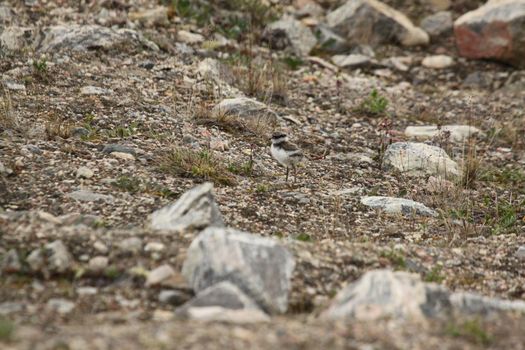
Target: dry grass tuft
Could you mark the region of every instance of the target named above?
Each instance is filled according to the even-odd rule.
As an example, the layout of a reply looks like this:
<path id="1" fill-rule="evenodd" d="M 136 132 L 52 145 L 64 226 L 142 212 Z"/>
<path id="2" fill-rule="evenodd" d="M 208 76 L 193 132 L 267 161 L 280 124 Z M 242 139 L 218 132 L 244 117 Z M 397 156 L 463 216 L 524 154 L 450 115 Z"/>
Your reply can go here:
<path id="1" fill-rule="evenodd" d="M 251 142 L 260 145 L 264 145 L 268 143 L 268 139 L 276 125 L 276 121 L 274 115 L 265 114 L 261 114 L 257 116 L 252 116 L 242 117 L 234 114 L 222 113 L 213 113 L 207 106 L 199 106 L 194 116 L 197 124 L 204 125 L 210 127 L 216 127 L 224 131 L 234 135 L 248 137 Z"/>
<path id="2" fill-rule="evenodd" d="M 202 150 L 194 150 L 182 147 L 175 147 L 159 159 L 159 169 L 166 173 L 177 176 L 202 179 L 207 181 L 211 181 L 217 184 L 228 185 L 235 185 L 236 181 L 234 175 L 228 170 L 224 161 L 216 157 L 212 151 L 206 149 Z"/>
<path id="3" fill-rule="evenodd" d="M 57 138 L 66 139 L 70 138 L 72 135 L 73 123 L 65 120 L 53 114 L 48 116 L 45 122 L 45 133 L 48 140 L 56 140 Z"/>
<path id="4" fill-rule="evenodd" d="M 18 129 L 18 121 L 12 109 L 12 104 L 10 94 L 8 88 L 2 81 L 1 85 L 2 91 L 2 98 L 0 101 L 0 132 L 7 129 Z"/>

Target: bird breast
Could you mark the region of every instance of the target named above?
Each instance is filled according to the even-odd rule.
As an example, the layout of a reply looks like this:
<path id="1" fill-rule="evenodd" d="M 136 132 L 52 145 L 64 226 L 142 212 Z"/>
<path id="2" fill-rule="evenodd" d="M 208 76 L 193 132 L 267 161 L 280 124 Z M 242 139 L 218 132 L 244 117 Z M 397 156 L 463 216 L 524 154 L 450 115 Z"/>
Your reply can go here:
<path id="1" fill-rule="evenodd" d="M 273 144 L 271 147 L 271 154 L 281 165 L 285 166 L 289 166 L 293 163 L 291 155 L 296 152 L 288 152 L 283 149 L 279 147 L 275 147 Z"/>

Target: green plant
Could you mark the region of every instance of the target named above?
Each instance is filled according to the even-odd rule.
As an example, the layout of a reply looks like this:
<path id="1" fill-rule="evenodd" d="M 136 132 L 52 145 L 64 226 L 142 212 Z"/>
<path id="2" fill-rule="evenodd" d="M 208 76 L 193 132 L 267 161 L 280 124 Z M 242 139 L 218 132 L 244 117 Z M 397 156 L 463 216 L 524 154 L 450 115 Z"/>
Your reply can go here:
<path id="1" fill-rule="evenodd" d="M 295 70 L 299 69 L 304 63 L 304 62 L 302 59 L 295 56 L 287 56 L 282 59 L 282 60 L 290 69 Z"/>
<path id="2" fill-rule="evenodd" d="M 121 274 L 121 272 L 118 267 L 117 267 L 114 265 L 109 265 L 104 271 L 104 276 L 109 279 L 114 280 L 118 278 Z"/>
<path id="3" fill-rule="evenodd" d="M 459 323 L 455 322 L 450 322 L 446 327 L 446 331 L 450 336 L 455 337 L 461 337 L 466 338 L 471 341 L 475 343 L 480 345 L 487 346 L 492 342 L 493 337 L 486 331 L 481 323 L 478 319 L 471 319 Z"/>
<path id="4" fill-rule="evenodd" d="M 259 184 L 257 184 L 255 191 L 257 193 L 265 193 L 269 191 L 269 186 L 265 184 L 261 183 Z"/>
<path id="5" fill-rule="evenodd" d="M 525 209 L 525 200 L 514 200 L 511 198 L 507 199 L 503 198 L 497 198 L 493 201 L 490 197 L 485 196 L 484 202 L 487 212 L 485 215 L 484 224 L 491 228 L 491 233 L 495 235 L 513 233 L 517 233 L 519 229 L 518 219 L 524 215 Z"/>
<path id="6" fill-rule="evenodd" d="M 12 339 L 15 330 L 15 326 L 13 322 L 6 318 L 2 316 L 0 316 L 0 341 L 2 342 L 6 342 Z"/>
<path id="7" fill-rule="evenodd" d="M 426 273 L 424 277 L 424 281 L 427 282 L 441 283 L 445 278 L 446 277 L 441 274 L 442 269 L 442 265 L 435 265 L 430 271 Z"/>
<path id="8" fill-rule="evenodd" d="M 253 162 L 254 161 L 250 160 L 249 161 L 242 163 L 230 163 L 227 168 L 230 172 L 238 175 L 249 176 L 253 176 Z"/>
<path id="9" fill-rule="evenodd" d="M 124 190 L 128 192 L 133 194 L 139 192 L 141 189 L 141 182 L 139 178 L 124 175 L 117 178 L 113 185 L 114 186 L 122 190 Z"/>
<path id="10" fill-rule="evenodd" d="M 295 238 L 296 240 L 304 242 L 310 242 L 312 241 L 312 237 L 309 234 L 305 233 L 299 233 Z"/>
<path id="11" fill-rule="evenodd" d="M 371 116 L 379 116 L 384 115 L 389 103 L 388 99 L 380 94 L 377 89 L 373 89 L 369 96 L 362 102 L 358 108 L 358 112 L 364 113 Z"/>
<path id="12" fill-rule="evenodd" d="M 215 157 L 213 153 L 207 149 L 196 151 L 188 148 L 176 147 L 160 158 L 159 167 L 160 170 L 177 176 L 192 177 L 208 180 L 225 185 L 233 185 L 236 183 L 235 179 L 225 166 L 223 165 L 223 161 Z"/>
<path id="13" fill-rule="evenodd" d="M 395 268 L 400 269 L 405 269 L 406 267 L 406 262 L 404 256 L 398 251 L 391 249 L 393 250 L 389 250 L 383 251 L 381 252 L 380 256 L 385 258 L 389 260 Z"/>
<path id="14" fill-rule="evenodd" d="M 137 132 L 138 124 L 137 122 L 131 122 L 129 126 L 125 126 L 121 125 L 116 127 L 116 128 L 104 131 L 109 138 L 124 138 L 129 137 L 133 135 Z"/>
<path id="15" fill-rule="evenodd" d="M 46 73 L 48 69 L 47 63 L 47 59 L 44 57 L 41 58 L 41 59 L 33 61 L 33 68 L 40 73 Z"/>

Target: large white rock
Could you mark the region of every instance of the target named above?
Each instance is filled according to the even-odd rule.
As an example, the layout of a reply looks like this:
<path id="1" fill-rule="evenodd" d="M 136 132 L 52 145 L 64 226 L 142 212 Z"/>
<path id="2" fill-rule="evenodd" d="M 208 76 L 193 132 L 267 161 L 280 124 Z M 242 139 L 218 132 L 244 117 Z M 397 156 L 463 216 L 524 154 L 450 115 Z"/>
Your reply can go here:
<path id="1" fill-rule="evenodd" d="M 413 201 L 408 199 L 391 197 L 373 196 L 366 196 L 361 198 L 361 202 L 362 204 L 375 209 L 379 209 L 383 210 L 388 213 L 400 214 L 407 215 L 413 215 L 430 216 L 435 217 L 438 215 L 437 212 L 429 208 L 421 203 Z"/>
<path id="2" fill-rule="evenodd" d="M 424 175 L 436 175 L 447 178 L 459 178 L 461 175 L 458 164 L 449 157 L 444 150 L 436 146 L 431 146 L 423 143 L 409 142 L 398 142 L 389 145 L 383 157 L 382 167 L 386 170 L 395 169 L 405 174 L 417 176 Z"/>
<path id="3" fill-rule="evenodd" d="M 461 142 L 470 137 L 475 135 L 484 136 L 484 133 L 479 129 L 473 126 L 465 125 L 449 125 L 441 126 L 439 129 L 437 125 L 431 125 L 427 126 L 408 126 L 405 130 L 405 135 L 409 137 L 413 137 L 417 139 L 429 139 L 445 133 L 449 133 L 449 140 L 457 142 Z"/>
<path id="4" fill-rule="evenodd" d="M 193 188 L 185 193 L 174 203 L 152 213 L 151 218 L 151 225 L 152 229 L 181 231 L 195 229 L 202 229 L 209 226 L 223 226 L 224 224 L 222 217 L 214 198 L 213 191 L 213 184 L 208 182 Z"/>
<path id="5" fill-rule="evenodd" d="M 511 301 L 485 297 L 470 293 L 452 293 L 444 287 L 437 284 L 421 282 L 419 275 L 405 272 L 393 272 L 389 270 L 374 270 L 366 273 L 358 280 L 344 287 L 336 296 L 327 310 L 322 314 L 323 318 L 335 320 L 336 319 L 376 320 L 386 318 L 396 320 L 416 322 L 425 322 L 431 318 L 453 314 L 460 315 L 483 314 L 490 312 L 498 312 L 511 311 L 525 313 L 525 301 Z"/>
<path id="6" fill-rule="evenodd" d="M 291 276 L 295 266 L 295 262 L 291 253 L 274 240 L 232 229 L 211 227 L 201 233 L 191 244 L 187 252 L 187 257 L 183 266 L 182 273 L 195 292 L 199 292 L 219 282 L 228 281 L 235 285 L 255 301 L 264 311 L 272 313 L 284 313 L 288 305 L 288 296 L 291 286 Z"/>
<path id="7" fill-rule="evenodd" d="M 374 45 L 397 42 L 405 46 L 424 45 L 429 43 L 429 35 L 420 28 L 416 27 L 404 14 L 376 0 L 348 0 L 347 2 L 326 16 L 326 24 L 338 34 L 346 38 L 349 42 Z"/>

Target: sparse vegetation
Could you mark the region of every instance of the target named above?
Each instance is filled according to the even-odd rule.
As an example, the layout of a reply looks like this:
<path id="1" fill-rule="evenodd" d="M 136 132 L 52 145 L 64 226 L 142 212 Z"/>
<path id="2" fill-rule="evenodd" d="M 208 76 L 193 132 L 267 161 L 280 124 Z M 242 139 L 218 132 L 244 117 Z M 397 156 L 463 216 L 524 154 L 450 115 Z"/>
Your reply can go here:
<path id="1" fill-rule="evenodd" d="M 0 101 L 0 132 L 6 129 L 13 129 L 17 127 L 18 123 L 12 108 L 12 103 L 10 94 L 9 90 L 5 84 L 5 83 L 1 82 L 0 86 L 2 90 L 2 97 Z"/>
<path id="2" fill-rule="evenodd" d="M 393 249 L 389 250 L 386 250 L 381 252 L 381 257 L 383 257 L 389 260 L 396 270 L 397 269 L 405 269 L 406 267 L 406 263 L 405 258 L 402 254 L 402 253 Z"/>
<path id="3" fill-rule="evenodd" d="M 442 265 L 434 265 L 431 270 L 426 273 L 424 277 L 424 281 L 426 282 L 441 283 L 445 278 L 445 276 L 441 274 L 442 269 Z"/>
<path id="4" fill-rule="evenodd" d="M 69 139 L 72 135 L 73 123 L 64 119 L 64 118 L 57 116 L 54 112 L 48 116 L 44 126 L 46 136 L 48 140 L 54 140 L 58 138 L 63 139 Z"/>
<path id="5" fill-rule="evenodd" d="M 160 159 L 159 166 L 161 171 L 172 174 L 176 176 L 191 177 L 202 179 L 224 185 L 234 185 L 236 182 L 233 175 L 226 167 L 223 161 L 217 158 L 212 151 L 207 149 L 199 150 L 194 150 L 187 148 L 179 147 L 175 147 Z"/>
<path id="6" fill-rule="evenodd" d="M 312 237 L 309 234 L 305 233 L 301 233 L 296 236 L 296 240 L 304 242 L 310 242 L 312 241 Z"/>
<path id="7" fill-rule="evenodd" d="M 15 330 L 15 326 L 13 322 L 3 316 L 0 316 L 0 342 L 7 342 L 11 340 Z"/>
<path id="8" fill-rule="evenodd" d="M 176 196 L 176 194 L 168 188 L 165 187 L 159 184 L 143 180 L 137 177 L 124 175 L 117 178 L 113 185 L 117 188 L 121 190 L 126 191 L 132 194 L 139 193 L 147 193 L 155 195 L 160 197 L 167 198 L 172 198 Z"/>
<path id="9" fill-rule="evenodd" d="M 377 89 L 373 89 L 368 97 L 361 103 L 357 109 L 357 112 L 365 114 L 369 116 L 384 116 L 389 103 L 388 99 L 379 93 Z"/>
<path id="10" fill-rule="evenodd" d="M 490 345 L 492 341 L 492 336 L 486 331 L 481 323 L 478 319 L 472 319 L 467 321 L 457 322 L 452 322 L 447 325 L 446 331 L 449 336 L 456 337 L 462 337 L 467 339 L 479 345 L 486 346 Z"/>

